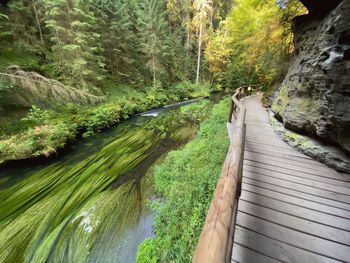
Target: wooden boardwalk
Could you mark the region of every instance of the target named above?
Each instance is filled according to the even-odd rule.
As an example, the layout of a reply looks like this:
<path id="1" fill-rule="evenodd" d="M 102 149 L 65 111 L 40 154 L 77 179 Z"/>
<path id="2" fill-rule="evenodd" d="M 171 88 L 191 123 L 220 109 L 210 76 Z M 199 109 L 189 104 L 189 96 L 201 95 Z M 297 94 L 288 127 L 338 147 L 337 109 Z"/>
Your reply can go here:
<path id="1" fill-rule="evenodd" d="M 298 152 L 281 140 L 268 123 L 266 110 L 261 105 L 259 96 L 245 98 L 244 103 L 247 110 L 246 121 L 246 135 L 243 168 L 243 178 L 242 191 L 238 206 L 238 211 L 235 226 L 232 262 L 249 263 L 284 262 L 311 263 L 334 262 L 350 262 L 350 175 L 338 173 L 324 165 Z"/>

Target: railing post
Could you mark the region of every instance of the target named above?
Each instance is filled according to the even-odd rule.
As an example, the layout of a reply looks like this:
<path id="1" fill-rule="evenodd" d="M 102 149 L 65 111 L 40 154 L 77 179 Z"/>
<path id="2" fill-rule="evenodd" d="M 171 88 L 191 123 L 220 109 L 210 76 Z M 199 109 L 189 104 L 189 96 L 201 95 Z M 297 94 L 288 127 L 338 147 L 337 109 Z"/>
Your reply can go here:
<path id="1" fill-rule="evenodd" d="M 235 106 L 233 101 L 231 101 L 231 103 L 228 119 L 228 123 L 232 123 L 232 117 L 233 113 L 235 110 Z"/>

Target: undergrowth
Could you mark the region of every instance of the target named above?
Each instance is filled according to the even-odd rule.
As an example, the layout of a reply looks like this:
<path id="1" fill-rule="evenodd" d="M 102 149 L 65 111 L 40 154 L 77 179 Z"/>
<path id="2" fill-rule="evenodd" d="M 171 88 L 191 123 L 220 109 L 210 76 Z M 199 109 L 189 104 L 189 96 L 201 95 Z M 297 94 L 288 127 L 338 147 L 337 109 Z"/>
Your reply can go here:
<path id="1" fill-rule="evenodd" d="M 156 213 L 154 227 L 156 237 L 147 239 L 140 245 L 137 258 L 137 262 L 141 263 L 162 262 L 191 262 L 193 253 L 197 243 L 220 173 L 229 145 L 225 123 L 229 107 L 229 99 L 225 99 L 215 105 L 210 117 L 202 124 L 197 137 L 182 149 L 170 152 L 162 163 L 154 168 L 155 191 L 159 197 L 156 201 L 152 201 L 150 204 L 152 208 Z"/>

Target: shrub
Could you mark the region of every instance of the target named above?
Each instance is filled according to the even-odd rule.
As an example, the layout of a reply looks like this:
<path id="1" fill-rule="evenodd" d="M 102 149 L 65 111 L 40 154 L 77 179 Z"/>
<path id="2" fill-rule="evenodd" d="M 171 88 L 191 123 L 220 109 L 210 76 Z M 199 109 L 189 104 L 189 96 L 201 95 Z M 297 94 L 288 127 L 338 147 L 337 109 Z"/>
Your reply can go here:
<path id="1" fill-rule="evenodd" d="M 27 122 L 37 125 L 44 124 L 48 123 L 50 116 L 49 112 L 38 107 L 34 105 L 33 104 L 27 116 L 21 119 L 23 120 L 20 121 Z"/>

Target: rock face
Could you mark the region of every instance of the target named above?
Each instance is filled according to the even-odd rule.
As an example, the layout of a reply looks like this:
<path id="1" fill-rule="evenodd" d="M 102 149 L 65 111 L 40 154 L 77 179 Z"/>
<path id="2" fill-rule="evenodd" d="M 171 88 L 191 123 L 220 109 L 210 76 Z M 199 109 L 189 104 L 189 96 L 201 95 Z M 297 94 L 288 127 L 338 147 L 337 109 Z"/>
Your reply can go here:
<path id="1" fill-rule="evenodd" d="M 323 6 L 323 1 L 305 1 L 301 2 L 313 2 L 314 6 L 309 15 L 302 16 L 295 19 L 293 30 L 295 39 L 295 55 L 285 79 L 282 83 L 272 105 L 272 109 L 278 119 L 284 122 L 284 127 L 310 135 L 328 143 L 339 145 L 349 156 L 350 152 L 350 0 L 335 1 L 327 8 L 335 8 L 326 12 L 323 7 L 317 13 L 317 3 Z"/>

